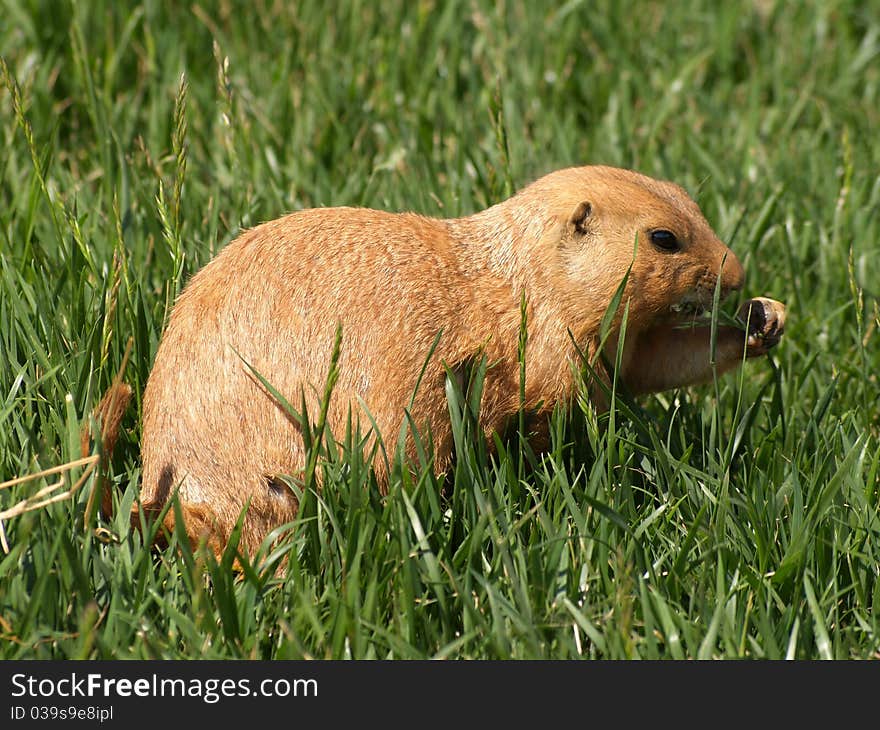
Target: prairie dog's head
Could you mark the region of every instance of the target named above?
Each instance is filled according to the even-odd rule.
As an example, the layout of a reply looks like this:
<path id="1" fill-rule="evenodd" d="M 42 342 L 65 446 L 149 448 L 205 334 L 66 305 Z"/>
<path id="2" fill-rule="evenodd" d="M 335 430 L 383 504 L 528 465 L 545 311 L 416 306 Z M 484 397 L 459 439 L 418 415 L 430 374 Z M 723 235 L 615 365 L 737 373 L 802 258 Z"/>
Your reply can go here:
<path id="1" fill-rule="evenodd" d="M 596 302 L 608 303 L 631 265 L 625 300 L 630 304 L 629 321 L 636 326 L 692 318 L 711 306 L 718 276 L 722 298 L 743 286 L 744 271 L 736 256 L 716 236 L 696 204 L 681 187 L 625 170 L 605 167 L 582 167 L 552 173 L 534 184 L 544 189 L 559 227 L 557 270 L 567 294 L 577 297 L 579 291 Z"/>

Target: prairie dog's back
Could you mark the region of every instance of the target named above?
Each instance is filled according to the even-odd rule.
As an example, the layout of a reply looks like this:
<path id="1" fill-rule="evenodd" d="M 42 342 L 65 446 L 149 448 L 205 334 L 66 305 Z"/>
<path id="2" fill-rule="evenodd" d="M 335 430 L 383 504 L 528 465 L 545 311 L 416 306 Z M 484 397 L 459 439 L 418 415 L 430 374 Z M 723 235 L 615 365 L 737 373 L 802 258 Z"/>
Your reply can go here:
<path id="1" fill-rule="evenodd" d="M 383 406 L 416 384 L 395 376 L 398 369 L 419 371 L 410 361 L 424 360 L 439 329 L 445 329 L 451 343 L 461 339 L 462 300 L 471 296 L 463 286 L 444 222 L 410 214 L 393 214 L 352 207 L 297 212 L 242 233 L 191 279 L 176 302 L 144 394 L 142 502 L 161 504 L 177 485 L 182 499 L 197 504 L 208 502 L 233 522 L 247 499 L 267 501 L 263 508 L 291 519 L 296 505 L 271 488 L 271 474 L 296 474 L 302 466 L 303 448 L 299 431 L 252 374 L 247 362 L 298 408 L 302 391 L 314 421 L 338 322 L 343 327 L 342 374 L 336 388 L 339 415 L 359 397 L 369 404 L 377 386 L 383 394 L 372 415 L 391 431 L 395 414 Z"/>

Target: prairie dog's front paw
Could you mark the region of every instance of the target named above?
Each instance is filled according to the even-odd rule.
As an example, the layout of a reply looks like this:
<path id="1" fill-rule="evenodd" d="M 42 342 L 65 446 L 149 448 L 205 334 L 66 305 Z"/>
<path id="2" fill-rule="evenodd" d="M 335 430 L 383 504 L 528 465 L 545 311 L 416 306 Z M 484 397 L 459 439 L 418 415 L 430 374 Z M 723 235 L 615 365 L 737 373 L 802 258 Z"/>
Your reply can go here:
<path id="1" fill-rule="evenodd" d="M 747 357 L 753 357 L 763 355 L 778 343 L 784 331 L 786 318 L 786 306 L 780 302 L 765 297 L 757 297 L 746 302 L 739 308 L 738 317 L 746 326 L 748 335 L 747 346 Z"/>

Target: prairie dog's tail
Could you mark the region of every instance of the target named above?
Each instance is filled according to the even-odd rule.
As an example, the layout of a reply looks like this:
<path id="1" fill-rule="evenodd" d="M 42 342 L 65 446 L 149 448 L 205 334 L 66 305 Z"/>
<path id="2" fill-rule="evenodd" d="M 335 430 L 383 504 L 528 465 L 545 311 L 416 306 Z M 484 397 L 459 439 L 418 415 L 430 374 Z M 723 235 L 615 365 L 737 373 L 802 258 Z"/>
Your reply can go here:
<path id="1" fill-rule="evenodd" d="M 129 385 L 121 381 L 121 372 L 104 394 L 92 413 L 94 420 L 100 424 L 101 457 L 98 464 L 101 500 L 100 505 L 101 513 L 105 520 L 112 519 L 113 507 L 111 486 L 108 476 L 108 468 L 119 433 L 122 419 L 130 402 L 133 392 Z M 211 548 L 218 557 L 222 554 L 224 543 L 217 540 L 211 540 L 209 536 L 214 534 L 215 528 L 210 512 L 195 505 L 186 505 L 185 511 L 190 529 L 202 539 L 207 539 Z M 83 426 L 80 433 L 82 456 L 88 456 L 91 452 L 93 437 L 89 420 Z M 141 530 L 140 507 L 136 502 L 132 505 L 130 520 L 132 527 Z M 169 534 L 175 531 L 175 514 L 170 510 L 164 517 L 163 524 Z M 147 515 L 159 513 L 163 507 L 159 505 L 143 505 L 144 511 Z M 160 534 L 155 537 L 155 544 L 165 545 L 165 537 Z M 92 497 L 90 499 L 86 514 L 92 514 Z M 193 547 L 199 540 L 193 539 Z"/>
<path id="2" fill-rule="evenodd" d="M 117 440 L 122 419 L 132 396 L 132 388 L 117 377 L 107 390 L 92 413 L 94 418 L 100 425 L 101 459 L 99 465 L 99 471 L 101 483 L 101 512 L 105 519 L 109 519 L 112 513 L 112 497 L 107 476 L 107 468 Z M 81 451 L 83 456 L 88 456 L 91 451 L 92 436 L 90 421 L 86 421 L 81 430 Z"/>
<path id="3" fill-rule="evenodd" d="M 107 390 L 93 412 L 94 419 L 101 424 L 101 439 L 103 450 L 107 459 L 111 455 L 117 439 L 122 418 L 132 395 L 132 388 L 125 382 L 114 382 Z M 91 434 L 90 424 L 86 423 L 83 427 L 81 433 L 81 447 L 83 456 L 87 456 L 90 450 Z"/>

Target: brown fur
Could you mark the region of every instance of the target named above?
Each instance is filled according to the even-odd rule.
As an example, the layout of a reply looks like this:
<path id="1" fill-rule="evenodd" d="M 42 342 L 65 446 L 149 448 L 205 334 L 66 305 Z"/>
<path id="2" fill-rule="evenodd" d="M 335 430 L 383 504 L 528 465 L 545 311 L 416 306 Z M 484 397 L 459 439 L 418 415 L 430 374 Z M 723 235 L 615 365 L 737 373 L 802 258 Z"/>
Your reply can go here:
<path id="1" fill-rule="evenodd" d="M 101 514 L 108 520 L 112 514 L 112 497 L 108 475 L 109 463 L 116 445 L 122 420 L 132 395 L 132 389 L 128 384 L 121 382 L 121 372 L 108 389 L 92 413 L 93 419 L 100 424 L 100 433 L 98 434 L 101 444 L 99 449 L 100 457 L 98 472 Z M 81 455 L 85 457 L 91 453 L 93 438 L 90 422 L 87 420 L 81 429 L 80 434 Z M 92 502 L 96 492 L 93 492 L 86 509 L 87 515 L 92 514 Z M 127 351 L 125 359 L 129 356 Z"/>
<path id="2" fill-rule="evenodd" d="M 289 490 L 272 485 L 274 474 L 300 475 L 306 461 L 300 431 L 243 363 L 245 359 L 296 407 L 304 391 L 311 419 L 315 420 L 337 323 L 342 323 L 343 343 L 339 374 L 328 417 L 328 427 L 339 434 L 352 407 L 363 428 L 370 425 L 361 408 L 366 405 L 384 437 L 394 442 L 427 354 L 438 333 L 442 333 L 411 410 L 415 423 L 433 434 L 438 472 L 447 468 L 452 452 L 443 363 L 455 369 L 484 353 L 491 364 L 483 394 L 481 424 L 487 433 L 502 429 L 519 407 L 519 366 L 517 356 L 521 295 L 527 298 L 528 333 L 526 407 L 548 410 L 573 394 L 574 341 L 591 357 L 596 354 L 601 318 L 631 263 L 624 301 L 628 306 L 626 346 L 620 356 L 622 381 L 636 394 L 711 380 L 708 327 L 675 328 L 689 317 L 672 309 L 683 303 L 710 305 L 720 271 L 722 296 L 741 288 L 745 274 L 735 255 L 718 240 L 696 205 L 679 186 L 615 168 L 584 167 L 561 170 L 543 177 L 508 200 L 469 217 L 447 220 L 353 208 L 314 209 L 295 213 L 246 231 L 192 278 L 175 305 L 144 395 L 142 502 L 157 511 L 177 487 L 190 537 L 207 536 L 215 549 L 221 548 L 245 503 L 250 503 L 242 541 L 252 550 L 273 527 L 294 517 L 298 504 Z M 784 322 L 784 307 L 771 300 L 753 300 L 766 317 L 750 320 L 749 356 L 761 354 L 779 338 Z M 719 326 L 715 372 L 727 371 L 742 360 L 745 336 L 741 329 Z M 675 232 L 683 247 L 674 254 L 651 245 L 650 231 L 660 228 Z M 607 342 L 618 342 L 615 329 Z"/>

